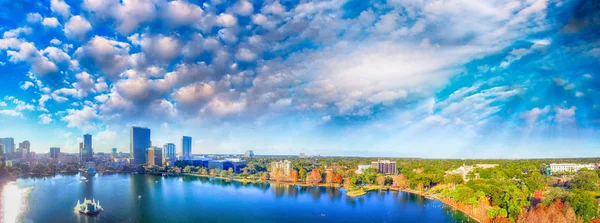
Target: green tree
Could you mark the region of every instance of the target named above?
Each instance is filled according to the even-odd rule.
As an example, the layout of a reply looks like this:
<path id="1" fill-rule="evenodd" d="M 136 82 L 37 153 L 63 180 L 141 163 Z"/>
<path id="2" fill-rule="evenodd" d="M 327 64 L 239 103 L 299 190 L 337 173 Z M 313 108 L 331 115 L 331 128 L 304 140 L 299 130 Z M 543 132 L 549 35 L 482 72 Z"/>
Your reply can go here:
<path id="1" fill-rule="evenodd" d="M 598 216 L 598 205 L 596 201 L 593 196 L 584 191 L 580 190 L 575 190 L 572 195 L 568 200 L 571 206 L 575 211 L 575 212 L 578 217 L 586 222 L 588 222 L 592 219 Z"/>
<path id="2" fill-rule="evenodd" d="M 572 186 L 577 189 L 581 189 L 585 190 L 592 191 L 596 190 L 599 179 L 598 175 L 594 172 L 585 170 L 578 173 L 577 173 L 573 179 Z"/>

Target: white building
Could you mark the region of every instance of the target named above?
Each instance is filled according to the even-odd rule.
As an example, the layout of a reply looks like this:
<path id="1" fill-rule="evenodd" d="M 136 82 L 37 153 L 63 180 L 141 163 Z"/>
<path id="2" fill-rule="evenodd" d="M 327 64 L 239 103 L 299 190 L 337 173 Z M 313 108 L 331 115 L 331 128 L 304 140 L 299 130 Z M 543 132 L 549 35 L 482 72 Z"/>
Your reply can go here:
<path id="1" fill-rule="evenodd" d="M 594 170 L 598 169 L 598 165 L 593 163 L 591 164 L 584 164 L 564 163 L 551 163 L 553 164 L 549 164 L 549 166 L 551 174 L 554 174 L 558 172 L 577 172 L 582 169 L 585 169 Z"/>
<path id="2" fill-rule="evenodd" d="M 281 170 L 282 171 L 284 176 L 288 178 L 291 174 L 292 168 L 292 164 L 290 161 L 286 160 L 282 161 L 276 162 L 272 162 L 271 165 L 271 175 L 274 176 L 276 175 L 274 174 Z"/>
<path id="3" fill-rule="evenodd" d="M 357 170 L 354 172 L 357 174 L 361 174 L 368 169 L 371 168 L 371 165 L 367 164 L 359 164 Z"/>

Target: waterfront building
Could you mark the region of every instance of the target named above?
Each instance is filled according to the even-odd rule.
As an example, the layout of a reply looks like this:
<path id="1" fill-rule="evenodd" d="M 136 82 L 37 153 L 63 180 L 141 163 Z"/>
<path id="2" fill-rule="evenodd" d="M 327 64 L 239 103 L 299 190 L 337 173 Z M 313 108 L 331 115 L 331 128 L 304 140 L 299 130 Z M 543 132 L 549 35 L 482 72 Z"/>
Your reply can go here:
<path id="1" fill-rule="evenodd" d="M 564 163 L 563 163 L 552 163 L 547 166 L 550 170 L 550 174 L 555 174 L 561 172 L 577 172 L 583 169 L 596 170 L 598 169 L 598 164 L 593 163 L 587 164 Z"/>
<path id="2" fill-rule="evenodd" d="M 25 158 L 29 156 L 30 150 L 30 142 L 26 140 L 20 143 L 19 144 L 19 148 L 20 148 L 22 153 L 22 157 Z"/>
<path id="3" fill-rule="evenodd" d="M 154 165 L 162 166 L 164 163 L 163 149 L 160 147 L 153 147 L 154 149 Z"/>
<path id="4" fill-rule="evenodd" d="M 83 149 L 82 153 L 83 159 L 85 162 L 94 160 L 93 159 L 93 154 L 92 139 L 92 135 L 90 134 L 84 134 L 83 137 Z"/>
<path id="5" fill-rule="evenodd" d="M 279 172 L 283 173 L 284 178 L 285 177 L 287 177 L 291 176 L 292 167 L 292 163 L 290 161 L 286 160 L 283 161 L 273 162 L 270 164 L 271 168 L 270 172 L 271 176 L 275 176 L 275 173 Z"/>
<path id="6" fill-rule="evenodd" d="M 153 147 L 151 147 L 147 149 L 147 156 L 146 154 L 147 161 L 147 165 L 150 166 L 155 165 L 155 155 L 154 157 L 155 152 Z"/>
<path id="7" fill-rule="evenodd" d="M 365 164 L 359 164 L 356 171 L 354 172 L 357 174 L 361 174 L 368 169 L 371 168 L 371 165 Z"/>
<path id="8" fill-rule="evenodd" d="M 239 159 L 230 159 L 218 160 L 214 160 L 210 159 L 212 160 L 208 160 L 208 169 L 210 170 L 214 169 L 223 170 L 229 170 L 229 168 L 232 168 L 235 173 L 240 172 L 242 168 L 244 168 L 247 164 L 248 163 Z"/>
<path id="9" fill-rule="evenodd" d="M 11 154 L 15 152 L 15 147 L 14 138 L 10 137 L 5 137 L 7 138 L 0 138 L 0 144 L 2 144 L 4 145 L 4 149 L 3 151 L 5 155 L 13 155 Z"/>
<path id="10" fill-rule="evenodd" d="M 246 150 L 245 154 L 244 155 L 245 158 L 250 158 L 254 157 L 254 153 L 253 150 Z"/>
<path id="11" fill-rule="evenodd" d="M 371 163 L 371 167 L 378 170 L 379 173 L 388 174 L 396 174 L 397 170 L 396 167 L 396 163 L 395 161 L 385 160 L 377 160 L 379 161 L 374 161 Z"/>
<path id="12" fill-rule="evenodd" d="M 132 126 L 130 130 L 130 157 L 133 159 L 131 164 L 138 165 L 142 165 L 147 163 L 146 157 L 147 149 L 151 147 L 151 130 L 148 128 L 138 127 Z"/>
<path id="13" fill-rule="evenodd" d="M 186 159 L 187 159 L 191 158 L 192 148 L 192 138 L 189 136 L 183 136 L 182 139 L 182 156 Z"/>
<path id="14" fill-rule="evenodd" d="M 58 159 L 60 154 L 60 147 L 50 147 L 50 154 L 49 152 L 50 158 L 54 159 Z"/>
<path id="15" fill-rule="evenodd" d="M 163 146 L 164 155 L 165 159 L 171 160 L 175 160 L 176 156 L 176 147 L 174 143 L 165 143 Z"/>

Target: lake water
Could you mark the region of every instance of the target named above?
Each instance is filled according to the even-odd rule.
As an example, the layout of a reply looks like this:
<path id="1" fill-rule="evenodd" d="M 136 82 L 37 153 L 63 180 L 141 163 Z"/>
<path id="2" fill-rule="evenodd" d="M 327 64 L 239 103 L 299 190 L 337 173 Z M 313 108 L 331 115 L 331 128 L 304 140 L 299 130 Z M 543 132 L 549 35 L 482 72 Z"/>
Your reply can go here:
<path id="1" fill-rule="evenodd" d="M 344 190 L 324 187 L 307 187 L 261 183 L 253 184 L 244 184 L 237 182 L 193 176 L 167 177 L 147 175 L 113 174 L 115 175 L 97 175 L 83 182 L 80 175 L 61 175 L 44 178 L 27 178 L 0 185 L 0 222 L 196 222 L 329 222 L 362 222 L 466 222 L 470 220 L 461 213 L 454 211 L 439 201 L 426 199 L 422 196 L 401 192 L 370 192 L 363 196 L 355 198 L 347 197 Z M 89 217 L 76 213 L 73 209 L 77 202 L 84 198 L 99 200 L 104 210 L 99 216 Z"/>

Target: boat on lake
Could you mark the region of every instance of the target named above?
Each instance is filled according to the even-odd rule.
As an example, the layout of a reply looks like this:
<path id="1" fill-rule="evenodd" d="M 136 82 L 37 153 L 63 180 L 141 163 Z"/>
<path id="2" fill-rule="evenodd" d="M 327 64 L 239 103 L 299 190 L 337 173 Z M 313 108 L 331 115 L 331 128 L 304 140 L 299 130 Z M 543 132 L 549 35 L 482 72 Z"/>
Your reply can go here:
<path id="1" fill-rule="evenodd" d="M 87 215 L 97 215 L 104 209 L 100 206 L 99 201 L 89 200 L 84 198 L 83 204 L 78 200 L 77 204 L 74 209 L 78 212 Z"/>

